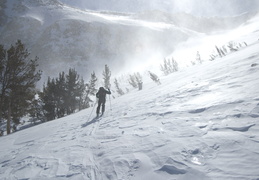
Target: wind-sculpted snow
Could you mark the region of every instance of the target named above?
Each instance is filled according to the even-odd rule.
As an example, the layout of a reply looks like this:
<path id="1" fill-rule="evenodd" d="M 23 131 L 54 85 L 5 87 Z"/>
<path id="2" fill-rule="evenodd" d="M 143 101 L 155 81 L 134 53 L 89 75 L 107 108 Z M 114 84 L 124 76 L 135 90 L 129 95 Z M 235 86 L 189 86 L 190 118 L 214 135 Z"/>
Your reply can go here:
<path id="1" fill-rule="evenodd" d="M 145 83 L 142 91 L 132 91 L 125 95 L 115 99 L 111 99 L 111 106 L 107 101 L 107 110 L 103 117 L 95 119 L 92 113 L 93 107 L 63 118 L 14 133 L 0 138 L 0 179 L 6 180 L 23 179 L 40 179 L 111 180 L 155 180 L 162 179 L 169 180 L 173 179 L 182 180 L 196 179 L 201 180 L 217 179 L 234 180 L 255 180 L 259 178 L 259 164 L 257 160 L 259 156 L 259 128 L 258 119 L 259 115 L 258 78 L 259 66 L 250 66 L 254 63 L 258 63 L 259 56 L 258 52 L 259 42 L 256 42 L 224 58 L 185 69 L 161 79 L 162 84 L 158 85 L 152 82 Z"/>
<path id="2" fill-rule="evenodd" d="M 258 29 L 250 29 L 248 34 L 239 38 L 254 40 L 253 42 L 235 52 L 233 52 L 225 57 L 181 70 L 165 77 L 160 78 L 161 86 L 149 81 L 144 81 L 142 91 L 133 90 L 122 96 L 115 99 L 107 97 L 106 111 L 103 117 L 95 119 L 94 114 L 95 106 L 66 117 L 26 129 L 17 132 L 0 138 L 0 179 L 7 180 L 41 179 L 60 180 L 167 180 L 175 179 L 180 180 L 258 180 L 259 176 L 259 126 L 258 122 L 259 114 L 259 67 L 258 63 L 259 59 L 258 22 L 252 25 Z"/>

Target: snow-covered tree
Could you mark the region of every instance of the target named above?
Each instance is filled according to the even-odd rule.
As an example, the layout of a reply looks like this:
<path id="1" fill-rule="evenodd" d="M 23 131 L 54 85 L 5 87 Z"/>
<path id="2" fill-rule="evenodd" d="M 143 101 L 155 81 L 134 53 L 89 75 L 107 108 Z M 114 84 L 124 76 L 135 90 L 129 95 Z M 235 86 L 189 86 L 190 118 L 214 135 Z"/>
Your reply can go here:
<path id="1" fill-rule="evenodd" d="M 235 43 L 232 41 L 228 43 L 228 47 L 232 53 L 233 52 L 238 51 L 238 47 L 239 48 L 236 44 L 237 43 Z"/>
<path id="2" fill-rule="evenodd" d="M 130 85 L 134 88 L 137 88 L 138 87 L 135 75 L 129 75 L 129 77 L 128 81 Z"/>
<path id="3" fill-rule="evenodd" d="M 151 79 L 159 85 L 161 84 L 160 80 L 156 74 L 151 72 L 152 71 L 148 71 L 149 74 Z"/>
<path id="4" fill-rule="evenodd" d="M 111 87 L 110 79 L 111 77 L 111 73 L 110 69 L 108 65 L 105 65 L 105 69 L 104 69 L 103 73 L 104 87 L 107 89 Z"/>
<path id="5" fill-rule="evenodd" d="M 95 72 L 91 73 L 91 79 L 90 79 L 88 84 L 86 84 L 86 88 L 84 96 L 83 107 L 81 108 L 86 108 L 90 107 L 90 102 L 93 102 L 93 100 L 91 100 L 90 96 L 95 96 L 95 95 L 97 91 L 96 84 L 98 79 L 97 78 Z"/>
<path id="6" fill-rule="evenodd" d="M 124 95 L 125 94 L 121 88 L 120 87 L 117 79 L 115 78 L 114 82 L 115 84 L 116 90 L 119 95 Z"/>
<path id="7" fill-rule="evenodd" d="M 128 81 L 130 85 L 134 88 L 137 88 L 142 89 L 141 85 L 142 87 L 142 77 L 139 72 L 136 73 L 132 74 L 134 75 L 129 75 L 129 77 Z"/>
<path id="8" fill-rule="evenodd" d="M 165 74 L 163 75 L 168 75 L 174 72 L 178 71 L 179 67 L 178 69 L 178 65 L 177 61 L 172 58 L 170 61 L 170 59 L 166 60 L 168 59 L 164 59 L 164 63 L 160 65 L 160 70 Z"/>
<path id="9" fill-rule="evenodd" d="M 85 88 L 84 84 L 80 78 L 79 75 L 75 69 L 69 69 L 69 71 L 67 75 L 66 76 L 66 86 L 65 90 L 66 90 L 64 102 L 66 111 L 67 115 L 68 114 L 74 113 L 76 109 L 80 108 L 79 107 L 80 101 L 79 103 L 80 98 L 84 92 Z"/>
<path id="10" fill-rule="evenodd" d="M 202 64 L 202 61 L 199 51 L 197 51 L 196 56 L 196 61 L 201 64 Z"/>

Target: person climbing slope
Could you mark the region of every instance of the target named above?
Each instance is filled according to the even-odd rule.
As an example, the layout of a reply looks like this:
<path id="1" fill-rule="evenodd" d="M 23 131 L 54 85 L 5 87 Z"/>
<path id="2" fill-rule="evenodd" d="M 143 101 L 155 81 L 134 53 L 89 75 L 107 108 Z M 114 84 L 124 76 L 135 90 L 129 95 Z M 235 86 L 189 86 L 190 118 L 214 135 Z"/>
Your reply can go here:
<path id="1" fill-rule="evenodd" d="M 97 93 L 96 92 L 96 96 L 98 99 L 98 104 L 96 112 L 98 118 L 100 112 L 100 108 L 102 105 L 102 114 L 101 114 L 102 116 L 105 111 L 106 95 L 107 94 L 111 94 L 111 92 L 109 88 L 107 89 L 109 90 L 104 89 L 104 87 L 100 87 Z"/>

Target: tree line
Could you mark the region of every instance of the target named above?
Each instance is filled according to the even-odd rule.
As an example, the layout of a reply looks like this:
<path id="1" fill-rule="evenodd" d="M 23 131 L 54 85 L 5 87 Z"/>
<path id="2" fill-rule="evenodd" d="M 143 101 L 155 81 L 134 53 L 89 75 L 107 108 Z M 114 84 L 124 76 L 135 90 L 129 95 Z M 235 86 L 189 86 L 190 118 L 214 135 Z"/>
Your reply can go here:
<path id="1" fill-rule="evenodd" d="M 32 106 L 29 113 L 32 121 L 36 121 L 40 120 L 43 122 L 52 120 L 66 116 L 76 112 L 90 107 L 90 104 L 94 102 L 93 98 L 97 91 L 96 87 L 98 79 L 96 76 L 95 72 L 92 72 L 89 82 L 85 83 L 83 78 L 79 76 L 76 70 L 72 68 L 70 68 L 67 74 L 64 71 L 60 73 L 57 78 L 48 78 L 47 83 L 43 85 L 43 89 L 42 92 L 38 92 L 37 96 L 34 98 Z M 105 65 L 105 69 L 103 72 L 104 87 L 109 88 L 110 86 L 110 82 L 111 72 L 108 66 L 109 65 Z"/>
<path id="2" fill-rule="evenodd" d="M 23 43 L 19 40 L 7 50 L 3 45 L 0 45 L 0 125 L 6 124 L 6 131 L 9 135 L 11 132 L 16 130 L 16 126 L 20 123 L 21 118 L 27 115 L 31 117 L 32 121 L 40 120 L 43 122 L 48 121 L 68 115 L 75 112 L 77 110 L 81 110 L 90 107 L 92 101 L 91 96 L 94 96 L 97 91 L 96 87 L 97 79 L 95 72 L 91 73 L 90 81 L 85 83 L 82 77 L 80 77 L 76 70 L 72 68 L 69 69 L 68 73 L 60 72 L 57 78 L 52 78 L 48 77 L 47 83 L 44 83 L 42 91 L 37 90 L 36 87 L 37 82 L 41 79 L 42 71 L 38 70 L 38 57 L 31 59 L 30 54 Z M 108 65 L 106 65 L 103 73 L 103 77 L 105 88 L 110 87 L 110 81 L 111 73 Z M 4 130 L 0 128 L 0 135 L 4 135 Z"/>
<path id="3" fill-rule="evenodd" d="M 29 56 L 30 54 L 23 44 L 18 40 L 15 45 L 12 45 L 9 49 L 5 49 L 3 45 L 0 45 L 0 119 L 1 123 L 5 118 L 7 121 L 7 134 L 11 133 L 11 121 L 18 125 L 20 117 L 24 116 L 28 112 L 28 108 L 35 94 L 35 88 L 36 84 L 40 79 L 41 75 L 41 71 L 37 71 L 38 63 L 37 65 L 38 58 L 30 59 Z"/>
<path id="4" fill-rule="evenodd" d="M 44 122 L 60 118 L 75 112 L 89 107 L 94 100 L 92 99 L 97 91 L 97 78 L 95 72 L 92 71 L 89 82 L 84 82 L 84 78 L 80 77 L 76 70 L 72 68 L 69 69 L 68 73 L 62 72 L 55 78 L 48 77 L 47 83 L 45 82 L 41 91 L 37 90 L 36 87 L 37 82 L 41 79 L 42 71 L 38 69 L 38 57 L 31 58 L 29 52 L 21 41 L 19 40 L 9 48 L 6 48 L 2 45 L 0 45 L 0 135 L 4 135 L 3 125 L 6 125 L 6 131 L 9 135 L 12 131 L 16 131 L 16 128 L 22 117 L 29 115 L 31 121 L 35 123 L 38 121 Z M 129 76 L 128 82 L 132 87 L 142 89 L 142 77 L 139 73 L 135 73 Z M 105 88 L 111 88 L 111 72 L 108 65 L 105 65 L 103 73 L 103 82 Z M 161 70 L 168 74 L 173 72 L 172 68 L 175 64 L 175 60 L 169 61 L 165 60 L 164 65 L 161 65 Z M 120 95 L 124 95 L 125 93 L 120 87 L 118 80 L 116 78 L 114 81 L 116 92 Z M 160 84 L 158 76 L 151 72 L 149 72 L 150 78 L 157 83 Z"/>
<path id="5" fill-rule="evenodd" d="M 62 72 L 55 78 L 48 77 L 47 81 L 43 86 L 42 91 L 36 90 L 36 84 L 41 79 L 42 71 L 38 70 L 38 57 L 30 59 L 30 54 L 22 42 L 18 40 L 15 45 L 11 45 L 7 50 L 3 45 L 0 45 L 0 137 L 3 133 L 2 124 L 6 125 L 6 130 L 7 134 L 11 134 L 11 130 L 15 131 L 17 126 L 20 122 L 21 118 L 27 115 L 31 117 L 32 122 L 40 121 L 43 122 L 52 120 L 63 117 L 82 109 L 89 108 L 93 102 L 92 98 L 97 91 L 97 78 L 95 72 L 92 71 L 89 82 L 84 82 L 84 78 L 80 77 L 76 70 L 72 68 L 69 69 L 68 73 Z M 222 57 L 231 52 L 237 51 L 243 45 L 230 42 L 228 45 L 221 48 L 216 46 L 217 54 L 215 55 L 211 55 L 211 60 L 213 60 L 217 57 Z M 160 65 L 160 69 L 166 76 L 179 70 L 177 61 L 173 59 L 164 59 L 164 63 Z M 128 76 L 128 83 L 134 88 L 142 89 L 143 79 L 140 73 L 135 73 Z M 111 72 L 108 65 L 105 65 L 103 73 L 103 83 L 105 88 L 111 88 Z M 120 95 L 124 95 L 125 93 L 121 87 L 117 78 L 114 79 L 115 91 Z M 148 70 L 148 75 L 153 81 L 159 85 L 161 84 L 159 77 L 154 73 Z M 196 57 L 196 62 L 192 62 L 193 66 L 197 63 L 201 64 L 203 61 L 198 51 Z M 126 87 L 126 92 L 130 91 Z M 242 43 L 247 46 L 246 42 Z"/>

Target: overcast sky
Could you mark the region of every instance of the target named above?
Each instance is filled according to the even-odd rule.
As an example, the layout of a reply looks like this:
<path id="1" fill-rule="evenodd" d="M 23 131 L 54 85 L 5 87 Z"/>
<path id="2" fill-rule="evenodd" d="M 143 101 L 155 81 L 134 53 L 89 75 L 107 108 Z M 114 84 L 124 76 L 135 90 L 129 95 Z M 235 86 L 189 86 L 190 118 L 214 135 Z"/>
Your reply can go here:
<path id="1" fill-rule="evenodd" d="M 259 0 L 60 0 L 60 1 L 68 4 L 74 6 L 79 7 L 84 9 L 99 10 L 106 10 L 122 12 L 138 12 L 148 10 L 152 10 L 157 9 L 165 11 L 174 13 L 175 12 L 185 12 L 195 14 L 201 16 L 220 16 L 237 15 L 245 12 L 252 11 L 259 11 Z"/>

